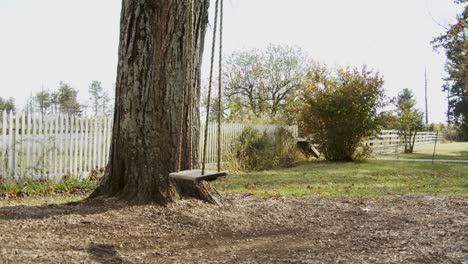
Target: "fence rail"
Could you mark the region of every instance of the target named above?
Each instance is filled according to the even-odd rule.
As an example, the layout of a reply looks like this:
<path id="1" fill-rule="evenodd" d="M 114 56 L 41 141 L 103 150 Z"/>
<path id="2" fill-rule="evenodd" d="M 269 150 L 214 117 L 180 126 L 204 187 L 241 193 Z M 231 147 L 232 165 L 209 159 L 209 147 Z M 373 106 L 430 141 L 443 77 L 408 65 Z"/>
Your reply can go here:
<path id="1" fill-rule="evenodd" d="M 368 139 L 365 143 L 373 152 L 380 153 L 397 152 L 401 152 L 404 148 L 402 137 L 398 131 L 399 130 L 382 130 L 379 136 L 372 138 Z M 417 132 L 415 140 L 415 146 L 425 145 L 432 144 L 437 140 L 439 142 L 444 139 L 445 134 L 441 133 L 433 132 Z"/>
<path id="2" fill-rule="evenodd" d="M 5 178 L 20 179 L 28 178 L 33 179 L 59 179 L 65 175 L 71 175 L 79 178 L 87 176 L 92 170 L 103 171 L 108 161 L 113 121 L 113 117 L 105 116 L 86 118 L 62 114 L 42 116 L 38 114 L 29 114 L 23 113 L 15 114 L 4 111 L 1 116 L 0 127 L 0 176 Z M 222 128 L 222 153 L 229 153 L 232 149 L 234 140 L 238 138 L 246 125 L 238 123 L 223 123 Z M 206 163 L 214 163 L 217 159 L 217 127 L 215 123 L 210 123 L 208 127 L 207 154 Z M 278 126 L 270 125 L 252 125 L 256 130 L 271 132 L 275 130 Z M 293 136 L 297 138 L 297 126 L 286 127 L 292 132 Z M 204 129 L 202 125 L 200 139 L 200 151 L 203 146 L 203 138 Z"/>

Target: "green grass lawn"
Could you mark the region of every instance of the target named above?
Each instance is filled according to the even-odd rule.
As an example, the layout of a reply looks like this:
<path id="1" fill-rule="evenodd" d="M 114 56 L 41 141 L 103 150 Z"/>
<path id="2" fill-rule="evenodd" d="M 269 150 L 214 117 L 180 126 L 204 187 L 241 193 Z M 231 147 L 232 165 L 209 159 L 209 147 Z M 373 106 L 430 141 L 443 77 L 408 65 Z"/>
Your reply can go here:
<path id="1" fill-rule="evenodd" d="M 61 203 L 75 201 L 83 199 L 88 196 L 91 191 L 95 189 L 97 185 L 97 181 L 92 178 L 88 178 L 80 180 L 69 177 L 65 177 L 64 179 L 58 182 L 50 180 L 27 180 L 18 182 L 9 180 L 0 182 L 0 206 L 10 205 L 27 204 Z"/>
<path id="2" fill-rule="evenodd" d="M 435 163 L 374 160 L 355 163 L 334 163 L 322 161 L 311 162 L 294 168 L 274 170 L 241 174 L 233 174 L 214 182 L 216 188 L 222 192 L 233 193 L 239 192 L 252 194 L 261 197 L 277 197 L 284 196 L 291 197 L 309 195 L 317 195 L 333 197 L 380 197 L 388 195 L 419 194 L 459 196 L 468 196 L 468 163 Z M 69 179 L 58 183 L 47 181 L 41 182 L 5 183 L 0 184 L 0 206 L 20 204 L 35 204 L 58 203 L 81 200 L 86 197 L 96 186 L 96 181 L 86 179 L 81 181 Z"/>
<path id="3" fill-rule="evenodd" d="M 215 182 L 216 187 L 224 192 L 245 192 L 262 197 L 318 195 L 330 196 L 377 197 L 388 195 L 414 194 L 449 195 L 468 196 L 468 164 L 440 163 L 433 164 L 417 162 L 385 161 L 374 160 L 358 163 L 340 163 L 316 162 L 289 169 L 282 169 L 244 174 L 235 174 Z"/>
<path id="4" fill-rule="evenodd" d="M 12 206 L 21 205 L 34 205 L 55 204 L 66 203 L 70 202 L 74 202 L 82 200 L 88 197 L 89 193 L 85 194 L 75 194 L 53 195 L 49 194 L 44 196 L 40 196 L 36 195 L 29 197 L 22 198 L 16 199 L 6 199 L 0 200 L 0 207 L 12 205 Z"/>
<path id="5" fill-rule="evenodd" d="M 435 159 L 460 160 L 468 160 L 468 142 L 454 142 L 450 143 L 441 143 L 436 145 L 436 152 Z M 414 153 L 410 154 L 392 154 L 380 155 L 380 157 L 397 157 L 402 158 L 425 159 L 432 159 L 433 152 L 434 148 L 434 145 L 426 145 L 422 146 L 415 146 Z"/>

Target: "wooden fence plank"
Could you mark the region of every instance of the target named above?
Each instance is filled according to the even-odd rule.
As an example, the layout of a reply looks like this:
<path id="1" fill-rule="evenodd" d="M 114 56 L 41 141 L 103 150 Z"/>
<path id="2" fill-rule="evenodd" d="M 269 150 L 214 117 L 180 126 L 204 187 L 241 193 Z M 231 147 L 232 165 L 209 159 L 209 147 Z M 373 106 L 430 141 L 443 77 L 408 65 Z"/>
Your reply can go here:
<path id="1" fill-rule="evenodd" d="M 69 128 L 68 123 L 69 119 L 68 118 L 68 114 L 64 114 L 64 144 L 63 142 L 64 150 L 64 174 L 69 174 L 69 168 L 70 170 L 69 161 L 69 146 L 68 142 L 69 138 Z"/>
<path id="2" fill-rule="evenodd" d="M 32 136 L 31 131 L 32 133 L 31 126 L 31 114 L 29 111 L 27 114 L 25 132 L 26 137 L 27 135 L 26 144 L 26 157 L 25 170 L 26 168 L 25 177 L 27 178 L 31 177 L 31 166 L 30 162 L 31 148 L 31 144 Z"/>
<path id="3" fill-rule="evenodd" d="M 13 175 L 16 180 L 18 178 L 19 170 L 19 160 L 18 160 L 20 148 L 20 141 L 19 132 L 20 128 L 19 115 L 15 113 L 14 120 L 15 118 L 14 137 L 13 156 Z"/>
<path id="4" fill-rule="evenodd" d="M 46 151 L 45 140 L 44 117 L 40 116 L 38 129 L 39 127 L 38 142 L 38 147 L 40 151 L 38 155 L 38 164 L 40 164 L 40 166 L 38 166 L 39 172 L 39 176 L 40 178 L 44 178 L 45 174 L 45 161 Z"/>
<path id="5" fill-rule="evenodd" d="M 100 154 L 101 146 L 100 148 L 101 142 L 101 122 L 100 117 L 97 117 L 96 120 L 97 125 L 96 128 L 97 132 L 96 149 L 96 165 L 95 167 L 98 171 L 100 167 L 100 162 L 101 155 Z"/>
<path id="6" fill-rule="evenodd" d="M 58 127 L 58 138 L 59 142 L 58 151 L 58 167 L 59 165 L 57 179 L 59 179 L 63 174 L 63 170 L 64 166 L 63 161 L 64 154 L 63 149 L 63 141 L 64 127 L 64 123 L 63 114 L 59 113 L 58 116 L 59 120 Z"/>
<path id="7" fill-rule="evenodd" d="M 103 126 L 103 137 L 101 146 L 102 146 L 101 152 L 102 150 L 101 163 L 101 168 L 104 168 L 106 163 L 105 160 L 105 156 L 106 152 L 107 144 L 106 145 L 107 139 L 108 128 L 107 125 L 106 118 L 104 115 L 102 120 Z"/>
<path id="8" fill-rule="evenodd" d="M 13 162 L 13 152 L 14 138 L 13 133 L 14 135 L 13 128 L 13 114 L 11 111 L 9 114 L 9 123 L 8 132 L 9 138 L 8 157 L 8 174 L 10 177 L 14 177 Z"/>
<path id="9" fill-rule="evenodd" d="M 83 150 L 84 130 L 83 123 L 84 125 L 83 118 L 80 118 L 80 123 L 79 121 L 80 126 L 79 135 L 79 161 L 78 172 L 80 176 L 80 178 L 83 177 L 83 171 L 84 173 L 83 166 Z"/>
<path id="10" fill-rule="evenodd" d="M 33 179 L 35 179 L 37 178 L 36 171 L 36 158 L 37 146 L 36 142 L 37 136 L 37 125 L 34 113 L 31 113 L 32 117 L 32 132 L 31 136 L 32 152 L 32 159 L 31 170 Z"/>
<path id="11" fill-rule="evenodd" d="M 60 142 L 56 140 L 60 139 L 59 138 L 59 115 L 57 114 L 56 113 L 54 117 L 53 136 L 54 134 L 53 143 L 54 141 L 53 145 L 54 149 L 53 153 L 54 159 L 53 157 L 54 163 L 54 171 L 53 176 L 52 178 L 56 180 L 59 179 L 58 173 L 59 165 L 58 157 Z"/>
<path id="12" fill-rule="evenodd" d="M 113 119 L 112 116 L 108 116 L 107 118 L 108 128 L 109 132 L 108 133 L 107 141 L 106 156 L 106 167 L 109 161 L 110 156 L 110 152 L 112 136 L 112 123 Z"/>
<path id="13" fill-rule="evenodd" d="M 73 174 L 76 178 L 78 176 L 77 174 L 78 168 L 77 170 L 78 164 L 78 146 L 79 148 L 78 141 L 78 119 L 75 115 L 73 118 L 74 127 L 73 132 L 74 154 L 73 155 Z"/>
<path id="14" fill-rule="evenodd" d="M 88 172 L 90 171 L 89 166 L 89 159 L 90 161 L 88 150 L 88 142 L 89 126 L 89 122 L 87 118 L 84 121 L 84 125 L 85 130 L 84 135 L 84 170 Z"/>
<path id="15" fill-rule="evenodd" d="M 7 152 L 7 132 L 6 134 L 7 128 L 7 113 L 5 109 L 2 113 L 2 129 L 1 148 L 2 155 L 1 158 L 1 166 L 2 168 L 1 175 L 6 178 L 7 174 L 7 159 L 8 161 Z"/>
<path id="16" fill-rule="evenodd" d="M 47 176 L 48 179 L 54 179 L 54 173 L 55 167 L 54 158 L 55 142 L 54 125 L 55 115 L 52 114 L 47 116 L 47 131 L 48 129 L 47 138 L 47 147 L 48 159 L 47 157 L 48 163 L 48 167 L 46 170 L 48 175 Z"/>
<path id="17" fill-rule="evenodd" d="M 96 169 L 97 163 L 97 141 L 98 139 L 97 132 L 98 134 L 97 129 L 98 123 L 96 119 L 94 119 L 93 122 L 94 127 L 93 132 L 93 143 L 92 145 L 93 149 L 92 164 L 92 168 L 93 170 Z"/>

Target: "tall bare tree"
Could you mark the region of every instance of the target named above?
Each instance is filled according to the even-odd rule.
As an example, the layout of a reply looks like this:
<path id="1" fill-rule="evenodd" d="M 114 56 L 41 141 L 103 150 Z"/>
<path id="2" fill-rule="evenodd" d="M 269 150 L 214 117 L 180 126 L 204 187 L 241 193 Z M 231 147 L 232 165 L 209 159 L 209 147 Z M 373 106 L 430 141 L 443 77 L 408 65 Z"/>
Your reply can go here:
<path id="1" fill-rule="evenodd" d="M 103 88 L 101 82 L 97 81 L 92 81 L 88 88 L 88 91 L 90 95 L 91 105 L 94 115 L 98 115 L 98 114 L 101 109 L 101 101 L 103 98 L 104 93 Z"/>
<path id="2" fill-rule="evenodd" d="M 301 49 L 294 47 L 282 45 L 275 45 L 271 44 L 264 51 L 254 49 L 235 52 L 227 58 L 226 65 L 223 76 L 226 89 L 225 95 L 230 106 L 231 114 L 234 117 L 246 118 L 243 113 L 250 112 L 257 117 L 264 116 L 274 117 L 277 115 L 287 115 L 287 108 L 288 104 L 292 103 L 296 97 L 296 91 L 301 87 L 306 71 L 306 59 Z"/>
<path id="3" fill-rule="evenodd" d="M 189 103 L 184 101 L 185 113 L 194 111 L 194 127 L 188 127 L 187 117 L 183 118 L 184 132 L 179 131 L 180 99 L 182 95 L 185 64 L 184 54 L 189 48 L 186 39 L 189 35 L 190 25 L 187 19 L 188 0 L 176 0 L 156 1 L 152 0 L 123 0 L 120 25 L 120 38 L 116 88 L 113 134 L 109 161 L 103 182 L 91 196 L 115 197 L 139 203 L 154 202 L 165 204 L 183 197 L 192 197 L 215 203 L 219 197 L 209 184 L 186 181 L 177 181 L 169 179 L 169 173 L 175 171 L 176 165 L 179 133 L 185 133 L 182 151 L 182 169 L 188 169 L 189 163 L 188 138 L 186 134 L 189 128 L 193 131 L 193 145 L 195 149 L 192 155 L 193 160 L 197 160 L 198 155 L 199 115 L 200 89 L 200 69 L 203 44 L 208 17 L 209 0 L 194 1 L 194 16 L 193 20 L 194 40 L 193 47 L 195 96 L 192 97 L 193 109 L 188 109 Z"/>
<path id="4" fill-rule="evenodd" d="M 34 97 L 34 101 L 36 105 L 37 108 L 41 114 L 42 118 L 48 113 L 51 107 L 51 94 L 48 90 L 44 90 L 44 88 L 42 87 L 40 92 L 37 93 Z"/>

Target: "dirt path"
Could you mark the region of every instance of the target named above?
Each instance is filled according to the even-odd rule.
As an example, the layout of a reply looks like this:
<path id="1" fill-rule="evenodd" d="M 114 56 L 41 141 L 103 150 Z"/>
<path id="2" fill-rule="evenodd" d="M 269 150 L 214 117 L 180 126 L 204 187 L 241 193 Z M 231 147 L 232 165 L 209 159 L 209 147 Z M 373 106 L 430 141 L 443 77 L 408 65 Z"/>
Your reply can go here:
<path id="1" fill-rule="evenodd" d="M 165 208 L 154 206 L 127 206 L 110 202 L 106 205 L 89 204 L 0 207 L 0 263 L 209 263 L 315 263 L 332 262 L 355 263 L 463 263 L 468 261 L 468 198 L 459 198 L 420 196 L 409 196 L 374 199 L 363 199 L 307 197 L 298 199 L 275 199 L 263 200 L 243 195 L 230 196 L 234 205 L 221 208 L 195 201 L 182 201 Z"/>
<path id="2" fill-rule="evenodd" d="M 439 159 L 434 159 L 434 162 L 432 159 L 428 159 L 406 158 L 373 158 L 376 160 L 396 161 L 418 162 L 433 162 L 452 163 L 468 163 L 468 160 L 457 160 Z"/>

